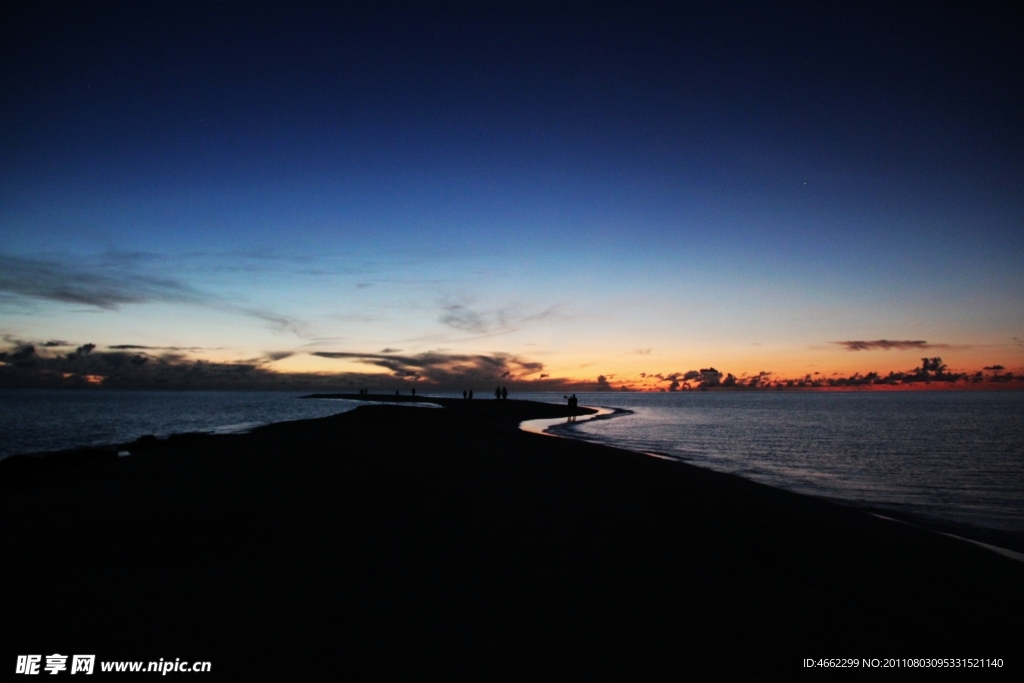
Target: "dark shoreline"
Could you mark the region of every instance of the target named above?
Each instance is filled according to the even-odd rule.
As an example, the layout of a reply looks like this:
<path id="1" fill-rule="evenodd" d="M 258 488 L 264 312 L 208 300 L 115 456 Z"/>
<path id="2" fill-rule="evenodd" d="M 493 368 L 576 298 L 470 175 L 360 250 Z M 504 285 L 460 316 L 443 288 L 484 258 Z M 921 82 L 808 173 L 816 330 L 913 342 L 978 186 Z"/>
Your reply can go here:
<path id="1" fill-rule="evenodd" d="M 1024 607 L 1024 565 L 954 539 L 872 517 L 864 512 L 698 468 L 586 442 L 523 433 L 519 421 L 566 415 L 566 407 L 524 401 L 399 398 L 445 404 L 445 410 L 409 410 L 402 406 L 372 405 L 328 418 L 273 424 L 235 435 L 186 435 L 134 442 L 130 458 L 99 450 L 57 457 L 42 470 L 15 477 L 1 464 L 8 623 L 15 625 L 4 646 L 10 661 L 18 654 L 95 653 L 100 660 L 173 658 L 212 661 L 214 674 L 275 680 L 318 677 L 369 679 L 502 678 L 593 675 L 676 678 L 696 670 L 796 671 L 805 657 L 1001 657 L 1011 669 L 1018 638 L 1012 627 Z M 337 396 L 394 403 L 391 396 Z"/>

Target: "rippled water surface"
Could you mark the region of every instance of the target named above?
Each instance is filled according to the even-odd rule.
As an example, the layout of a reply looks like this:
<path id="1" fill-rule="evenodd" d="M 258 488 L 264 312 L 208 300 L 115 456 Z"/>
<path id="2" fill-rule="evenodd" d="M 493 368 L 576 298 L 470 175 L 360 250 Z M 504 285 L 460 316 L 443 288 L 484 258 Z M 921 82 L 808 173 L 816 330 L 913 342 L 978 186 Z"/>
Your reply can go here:
<path id="1" fill-rule="evenodd" d="M 82 446 L 95 446 L 130 442 L 143 435 L 152 434 L 161 437 L 174 433 L 242 431 L 266 423 L 327 416 L 350 409 L 357 404 L 346 401 L 299 400 L 296 393 L 278 392 L 63 390 L 27 390 L 0 390 L 0 458 L 13 454 L 57 450 Z"/>
<path id="2" fill-rule="evenodd" d="M 575 436 L 635 450 L 659 453 L 706 468 L 732 473 L 774 486 L 929 518 L 1012 532 L 1024 532 L 1024 392 L 901 392 L 845 393 L 749 392 L 693 392 L 672 394 L 579 394 L 581 403 L 629 409 L 635 413 L 562 428 Z"/>

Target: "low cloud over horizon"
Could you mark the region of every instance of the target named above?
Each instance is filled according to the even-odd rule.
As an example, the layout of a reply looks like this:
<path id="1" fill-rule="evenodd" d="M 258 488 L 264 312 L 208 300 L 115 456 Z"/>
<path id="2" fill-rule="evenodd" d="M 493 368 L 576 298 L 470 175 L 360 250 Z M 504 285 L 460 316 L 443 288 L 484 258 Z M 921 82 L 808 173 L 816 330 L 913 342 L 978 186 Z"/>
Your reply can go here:
<path id="1" fill-rule="evenodd" d="M 69 353 L 54 354 L 29 343 L 20 343 L 0 353 L 0 388 L 52 388 L 97 386 L 128 389 L 242 389 L 301 388 L 318 382 L 314 375 L 304 376 L 275 373 L 265 365 L 284 356 L 278 352 L 240 363 L 226 363 L 192 359 L 180 352 L 149 353 L 145 351 L 124 349 L 136 345 L 123 345 L 117 350 L 98 351 L 95 344 L 84 344 Z"/>
<path id="2" fill-rule="evenodd" d="M 848 351 L 877 350 L 943 349 L 951 348 L 949 344 L 941 344 L 929 343 L 923 340 L 891 340 L 881 339 L 872 341 L 837 341 L 832 343 L 845 347 Z"/>
<path id="3" fill-rule="evenodd" d="M 997 384 L 1024 388 L 1024 372 L 1017 374 L 994 362 L 977 371 L 949 370 L 939 357 L 923 358 L 921 366 L 897 371 L 826 375 L 818 372 L 799 377 L 786 377 L 770 371 L 735 375 L 710 365 L 685 372 L 639 373 L 636 377 L 606 372 L 586 378 L 551 377 L 544 364 L 509 353 L 468 354 L 439 351 L 405 354 L 387 349 L 374 353 L 343 351 L 318 351 L 307 354 L 319 358 L 353 361 L 368 366 L 368 371 L 316 372 L 280 372 L 272 363 L 301 354 L 290 350 L 269 351 L 237 362 L 211 361 L 188 354 L 210 348 L 121 344 L 99 347 L 91 342 L 77 346 L 61 340 L 29 342 L 8 334 L 2 337 L 8 348 L 0 350 L 0 388 L 101 387 L 127 389 L 227 389 L 242 390 L 343 391 L 361 387 L 390 392 L 415 386 L 421 390 L 450 391 L 492 389 L 495 384 L 521 391 L 682 391 L 713 388 L 740 389 L 869 387 L 879 388 L 931 384 L 971 386 Z M 847 342 L 874 348 L 921 349 L 946 347 L 921 341 L 906 342 L 881 340 L 874 342 Z"/>
<path id="4" fill-rule="evenodd" d="M 525 360 L 510 354 L 453 354 L 438 352 L 404 355 L 346 352 L 316 352 L 309 354 L 323 358 L 350 359 L 387 372 L 349 372 L 325 373 L 277 372 L 270 363 L 296 355 L 290 351 L 274 351 L 240 362 L 219 362 L 193 358 L 183 353 L 200 347 L 155 347 L 127 344 L 108 346 L 101 350 L 94 344 L 82 344 L 70 352 L 59 353 L 42 343 L 32 343 L 6 336 L 8 348 L 0 352 L 0 387 L 8 388 L 97 386 L 127 389 L 243 389 L 342 390 L 368 386 L 389 391 L 414 384 L 440 390 L 481 389 L 494 383 L 538 390 L 586 389 L 589 383 L 550 377 L 541 373 L 544 364 Z"/>
<path id="5" fill-rule="evenodd" d="M 399 355 L 391 353 L 323 352 L 312 352 L 313 356 L 331 359 L 347 359 L 388 370 L 397 378 L 418 381 L 422 380 L 434 384 L 456 387 L 477 381 L 502 382 L 537 381 L 533 376 L 538 375 L 544 368 L 542 363 L 523 360 L 516 356 L 504 353 L 482 354 L 456 354 L 440 352 L 430 352 L 408 355 Z"/>

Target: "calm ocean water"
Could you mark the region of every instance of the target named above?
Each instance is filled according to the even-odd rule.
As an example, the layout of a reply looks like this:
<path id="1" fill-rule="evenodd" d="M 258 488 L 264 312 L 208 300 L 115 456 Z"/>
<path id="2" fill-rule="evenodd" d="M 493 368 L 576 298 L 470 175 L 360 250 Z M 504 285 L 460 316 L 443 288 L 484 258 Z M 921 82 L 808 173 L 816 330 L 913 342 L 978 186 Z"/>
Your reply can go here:
<path id="1" fill-rule="evenodd" d="M 322 417 L 352 409 L 355 402 L 297 400 L 301 394 L 284 392 L 59 390 L 26 390 L 0 390 L 0 459 L 13 454 L 57 450 L 82 446 L 97 446 L 130 442 L 147 434 L 165 437 L 174 433 L 197 432 L 235 432 L 274 422 Z"/>
<path id="2" fill-rule="evenodd" d="M 671 394 L 579 394 L 581 404 L 629 409 L 634 413 L 555 428 L 559 433 L 644 452 L 653 452 L 705 468 L 731 473 L 776 487 L 900 513 L 910 517 L 1024 535 L 1024 392 L 875 392 L 869 393 L 727 392 L 690 392 Z"/>
<path id="3" fill-rule="evenodd" d="M 664 456 L 714 470 L 732 473 L 772 486 L 905 514 L 913 517 L 1024 535 L 1024 392 L 877 392 L 873 393 L 691 392 L 671 394 L 600 393 L 579 395 L 581 404 L 630 410 L 630 414 L 554 427 L 561 434 Z M 272 422 L 319 417 L 342 412 L 357 405 L 346 401 L 298 400 L 293 392 L 210 392 L 3 390 L 0 395 L 0 455 L 129 442 L 147 433 L 161 436 L 188 431 L 231 432 Z M 562 403 L 560 394 L 537 393 L 512 397 Z M 482 391 L 477 400 L 488 400 Z"/>

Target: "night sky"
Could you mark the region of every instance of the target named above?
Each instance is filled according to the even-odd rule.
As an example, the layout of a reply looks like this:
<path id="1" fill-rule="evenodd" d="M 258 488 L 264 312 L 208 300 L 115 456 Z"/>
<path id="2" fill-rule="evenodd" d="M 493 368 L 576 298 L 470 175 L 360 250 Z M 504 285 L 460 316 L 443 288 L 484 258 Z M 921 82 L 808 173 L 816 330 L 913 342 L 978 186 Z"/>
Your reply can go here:
<path id="1" fill-rule="evenodd" d="M 667 389 L 687 371 L 713 367 L 737 377 L 801 378 L 912 370 L 926 357 L 941 357 L 950 372 L 1024 372 L 1024 18 L 1021 4 L 694 3 L 544 5 L 473 3 L 458 11 L 441 6 L 278 2 L 6 2 L 0 10 L 0 385 L 105 384 L 140 387 L 206 367 L 209 386 L 268 386 L 283 373 L 341 373 L 336 380 L 383 387 L 412 382 L 453 389 L 497 379 L 520 388 L 594 387 Z"/>

